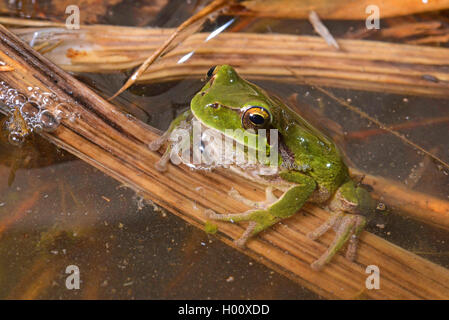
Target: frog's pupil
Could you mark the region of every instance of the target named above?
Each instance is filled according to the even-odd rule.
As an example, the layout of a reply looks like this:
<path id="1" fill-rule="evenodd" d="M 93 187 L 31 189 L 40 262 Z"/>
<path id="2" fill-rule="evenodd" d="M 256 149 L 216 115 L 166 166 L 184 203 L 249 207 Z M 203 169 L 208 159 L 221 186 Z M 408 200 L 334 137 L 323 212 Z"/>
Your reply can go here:
<path id="1" fill-rule="evenodd" d="M 209 77 L 212 77 L 214 71 L 216 67 L 217 66 L 212 66 L 214 67 L 211 67 L 207 73 L 208 78 Z"/>
<path id="2" fill-rule="evenodd" d="M 250 116 L 249 117 L 251 122 L 257 125 L 259 125 L 263 124 L 265 120 L 261 115 L 257 114 L 250 114 Z"/>

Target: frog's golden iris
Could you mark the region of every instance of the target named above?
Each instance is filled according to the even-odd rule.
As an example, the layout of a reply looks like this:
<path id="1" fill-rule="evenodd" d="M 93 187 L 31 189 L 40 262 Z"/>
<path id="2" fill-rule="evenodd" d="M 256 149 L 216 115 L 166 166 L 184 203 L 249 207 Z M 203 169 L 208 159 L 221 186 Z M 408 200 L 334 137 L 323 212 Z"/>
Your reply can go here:
<path id="1" fill-rule="evenodd" d="M 244 110 L 241 118 L 242 120 L 242 126 L 246 129 L 263 129 L 261 128 L 267 129 L 269 126 L 271 121 L 271 117 L 269 113 L 265 108 L 258 106 L 250 106 Z"/>

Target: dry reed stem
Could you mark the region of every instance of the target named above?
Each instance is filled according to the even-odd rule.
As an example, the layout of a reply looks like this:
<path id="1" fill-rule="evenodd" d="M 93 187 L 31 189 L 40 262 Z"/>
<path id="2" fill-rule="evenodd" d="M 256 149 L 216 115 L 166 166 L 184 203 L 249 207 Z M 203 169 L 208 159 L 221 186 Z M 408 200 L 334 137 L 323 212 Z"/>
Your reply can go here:
<path id="1" fill-rule="evenodd" d="M 152 66 L 151 70 L 143 74 L 139 81 L 165 81 L 202 76 L 214 64 L 226 63 L 237 67 L 244 76 L 250 79 L 268 79 L 281 81 L 298 82 L 297 76 L 292 75 L 292 71 L 306 79 L 308 83 L 325 86 L 407 94 L 447 97 L 449 90 L 449 49 L 386 43 L 362 40 L 338 40 L 342 50 L 336 51 L 330 48 L 320 37 L 285 35 L 236 33 L 225 33 L 214 39 L 204 42 L 209 34 L 202 33 L 191 36 Z M 171 33 L 172 29 L 110 28 L 95 26 L 85 28 L 78 32 L 63 31 L 51 35 L 55 41 L 65 40 L 65 44 L 48 53 L 49 58 L 66 70 L 78 72 L 112 72 L 132 68 L 142 63 L 147 56 L 156 50 Z M 24 36 L 32 34 L 40 29 L 16 30 L 19 35 Z M 179 64 L 179 58 L 195 50 L 192 57 L 185 63 Z"/>

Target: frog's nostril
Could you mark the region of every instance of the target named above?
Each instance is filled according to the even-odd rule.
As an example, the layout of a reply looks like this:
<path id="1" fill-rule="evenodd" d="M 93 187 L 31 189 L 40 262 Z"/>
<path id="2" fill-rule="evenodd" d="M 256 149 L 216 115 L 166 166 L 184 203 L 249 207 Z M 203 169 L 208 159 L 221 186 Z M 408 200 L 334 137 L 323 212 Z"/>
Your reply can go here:
<path id="1" fill-rule="evenodd" d="M 217 109 L 221 106 L 217 103 L 212 103 L 210 104 L 209 104 L 206 106 L 214 109 Z"/>

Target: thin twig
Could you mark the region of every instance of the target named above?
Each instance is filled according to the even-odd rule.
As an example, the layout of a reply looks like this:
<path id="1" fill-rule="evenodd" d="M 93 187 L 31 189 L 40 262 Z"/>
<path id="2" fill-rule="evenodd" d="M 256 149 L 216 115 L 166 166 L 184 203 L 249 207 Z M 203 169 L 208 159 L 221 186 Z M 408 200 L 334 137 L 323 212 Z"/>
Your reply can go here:
<path id="1" fill-rule="evenodd" d="M 215 0 L 205 7 L 196 14 L 191 17 L 181 24 L 169 38 L 164 42 L 162 46 L 157 49 L 133 74 L 126 82 L 109 100 L 113 99 L 135 83 L 140 77 L 150 66 L 158 57 L 160 57 L 169 46 L 179 35 L 182 32 L 194 24 L 199 22 L 204 19 L 209 15 L 223 8 L 229 4 L 229 0 Z"/>
<path id="2" fill-rule="evenodd" d="M 380 128 L 394 135 L 407 144 L 420 151 L 427 155 L 445 167 L 449 169 L 449 164 L 437 156 L 428 151 L 407 138 L 402 134 L 392 129 L 381 122 L 375 118 L 369 115 L 358 108 L 350 104 L 344 100 L 337 97 L 327 90 L 319 86 L 314 87 L 325 94 L 329 97 L 336 101 L 341 105 L 344 106 L 353 112 L 358 114 L 362 117 L 376 124 Z"/>
<path id="3" fill-rule="evenodd" d="M 439 124 L 449 122 L 449 117 L 439 117 L 437 118 L 430 118 L 417 121 L 413 121 L 402 123 L 390 125 L 390 129 L 397 130 L 410 129 L 418 127 L 427 126 L 435 124 Z M 345 139 L 364 139 L 368 137 L 378 135 L 386 132 L 385 130 L 377 128 L 372 128 L 374 129 L 363 130 L 352 132 L 350 132 L 345 135 Z"/>
<path id="4" fill-rule="evenodd" d="M 375 118 L 369 115 L 365 112 L 361 110 L 357 107 L 350 104 L 344 100 L 337 97 L 333 94 L 327 90 L 319 86 L 314 85 L 314 87 L 332 99 L 336 101 L 341 105 L 347 108 L 353 112 L 359 115 L 363 118 L 368 120 L 376 124 L 380 128 L 394 135 L 400 139 L 407 144 L 422 152 L 441 164 L 445 167 L 449 169 L 449 164 L 437 156 L 431 153 L 415 143 L 408 139 L 403 135 L 387 126 Z M 298 75 L 295 71 L 289 68 L 290 72 L 301 79 L 307 83 L 303 76 Z"/>

